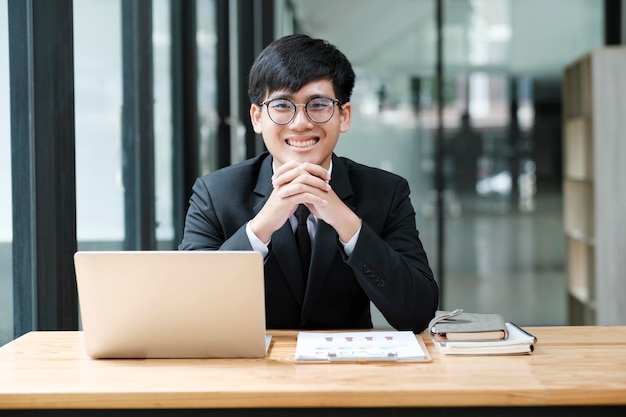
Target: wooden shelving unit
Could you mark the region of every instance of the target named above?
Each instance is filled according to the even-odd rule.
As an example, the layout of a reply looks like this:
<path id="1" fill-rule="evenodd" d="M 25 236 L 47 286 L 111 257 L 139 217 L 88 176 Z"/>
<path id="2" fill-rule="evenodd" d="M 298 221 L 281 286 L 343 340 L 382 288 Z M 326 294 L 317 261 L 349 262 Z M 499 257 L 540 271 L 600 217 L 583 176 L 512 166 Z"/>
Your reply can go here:
<path id="1" fill-rule="evenodd" d="M 564 223 L 567 259 L 569 320 L 571 325 L 614 324 L 626 324 L 626 47 L 605 47 L 594 50 L 567 66 L 564 72 L 563 88 L 564 176 Z"/>

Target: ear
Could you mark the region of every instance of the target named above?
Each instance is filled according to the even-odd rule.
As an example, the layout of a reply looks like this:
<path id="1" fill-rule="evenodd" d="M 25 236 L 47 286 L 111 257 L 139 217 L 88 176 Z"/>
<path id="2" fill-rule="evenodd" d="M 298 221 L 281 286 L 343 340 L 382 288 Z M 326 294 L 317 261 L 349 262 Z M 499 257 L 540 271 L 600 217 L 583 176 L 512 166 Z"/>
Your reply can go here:
<path id="1" fill-rule="evenodd" d="M 340 132 L 343 133 L 347 132 L 351 123 L 351 119 L 352 111 L 351 103 L 348 102 L 343 104 L 339 113 L 340 119 Z"/>
<path id="2" fill-rule="evenodd" d="M 262 125 L 261 121 L 262 113 L 262 106 L 255 104 L 251 104 L 250 111 L 250 115 L 251 121 L 254 131 L 258 134 L 262 134 Z"/>

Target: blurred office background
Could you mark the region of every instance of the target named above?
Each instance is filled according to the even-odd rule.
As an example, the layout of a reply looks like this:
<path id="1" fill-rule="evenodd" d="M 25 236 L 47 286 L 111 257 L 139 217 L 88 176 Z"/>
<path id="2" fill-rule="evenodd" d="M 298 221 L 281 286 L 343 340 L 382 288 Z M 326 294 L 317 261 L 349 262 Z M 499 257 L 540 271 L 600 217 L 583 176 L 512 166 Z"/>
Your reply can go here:
<path id="1" fill-rule="evenodd" d="M 625 1 L 581 0 L 314 0 L 151 0 L 54 0 L 50 2 L 10 0 L 0 3 L 0 307 L 0 345 L 31 329 L 75 328 L 77 321 L 70 253 L 77 249 L 175 249 L 180 239 L 191 181 L 197 176 L 258 153 L 264 147 L 248 126 L 246 86 L 247 69 L 264 45 L 282 35 L 299 32 L 326 39 L 338 46 L 353 63 L 358 76 L 353 98 L 354 118 L 350 131 L 341 137 L 336 153 L 403 175 L 409 180 L 420 234 L 443 290 L 442 308 L 498 313 L 520 325 L 566 325 L 567 319 L 562 177 L 562 75 L 565 66 L 596 47 L 624 41 Z M 45 71 L 62 73 L 68 61 L 74 77 L 56 76 L 54 94 L 70 107 L 70 115 L 55 107 L 52 117 L 71 126 L 47 126 L 44 116 L 23 124 L 11 103 L 32 103 L 20 115 L 46 111 L 35 105 L 48 99 L 36 90 L 46 81 Z M 18 48 L 28 44 L 45 45 L 47 35 L 66 40 L 47 54 L 34 47 L 29 71 L 21 78 Z M 46 163 L 59 176 L 38 172 L 36 162 L 48 152 L 57 155 Z M 16 144 L 37 136 L 32 148 Z M 387 325 L 375 312 L 376 326 Z M 75 190 L 66 191 L 68 178 Z"/>

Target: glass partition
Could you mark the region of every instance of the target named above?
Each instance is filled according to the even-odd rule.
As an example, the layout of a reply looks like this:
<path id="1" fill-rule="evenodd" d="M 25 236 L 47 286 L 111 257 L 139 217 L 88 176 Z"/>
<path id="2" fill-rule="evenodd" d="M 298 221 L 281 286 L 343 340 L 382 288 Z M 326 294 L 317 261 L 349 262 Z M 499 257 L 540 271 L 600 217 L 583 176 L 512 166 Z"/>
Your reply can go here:
<path id="1" fill-rule="evenodd" d="M 445 291 L 441 309 L 463 308 L 475 312 L 497 312 L 521 325 L 558 325 L 566 322 L 566 291 L 562 218 L 560 103 L 561 73 L 565 64 L 602 43 L 603 32 L 603 2 L 580 0 L 524 0 L 443 0 L 443 124 L 444 162 L 438 167 L 434 153 L 438 128 L 436 60 L 437 33 L 434 2 L 425 0 L 383 3 L 372 0 L 318 1 L 292 0 L 293 13 L 302 32 L 334 42 L 352 61 L 358 76 L 353 98 L 353 122 L 349 131 L 340 137 L 336 153 L 402 175 L 409 180 L 419 231 L 434 270 L 438 256 L 443 257 Z M 437 196 L 434 174 L 440 167 L 444 174 L 443 253 L 437 253 Z"/>
<path id="2" fill-rule="evenodd" d="M 558 0 L 549 2 L 498 0 L 471 0 L 459 9 L 459 2 L 445 0 L 443 14 L 444 72 L 448 90 L 444 123 L 446 147 L 446 226 L 445 231 L 446 293 L 443 306 L 482 312 L 502 312 L 507 319 L 523 325 L 566 325 L 566 287 L 562 209 L 561 130 L 561 78 L 564 65 L 603 43 L 603 8 L 600 2 Z"/>

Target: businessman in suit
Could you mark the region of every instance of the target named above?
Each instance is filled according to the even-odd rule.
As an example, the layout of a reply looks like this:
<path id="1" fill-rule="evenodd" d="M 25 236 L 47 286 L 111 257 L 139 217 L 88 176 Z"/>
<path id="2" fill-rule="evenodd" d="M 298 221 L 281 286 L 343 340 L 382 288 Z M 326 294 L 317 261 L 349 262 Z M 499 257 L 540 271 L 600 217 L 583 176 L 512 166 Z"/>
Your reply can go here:
<path id="1" fill-rule="evenodd" d="M 264 258 L 267 327 L 274 329 L 344 329 L 371 328 L 370 301 L 374 303 L 389 323 L 396 329 L 422 332 L 437 310 L 439 292 L 416 228 L 414 211 L 409 198 L 410 189 L 406 180 L 394 174 L 360 164 L 334 154 L 334 149 L 341 133 L 350 127 L 352 111 L 350 100 L 355 78 L 350 62 L 337 48 L 327 42 L 302 35 L 291 35 L 272 42 L 256 59 L 249 76 L 250 115 L 255 132 L 261 135 L 268 151 L 246 161 L 216 171 L 196 180 L 189 206 L 180 250 L 257 250 Z M 303 229 L 305 238 L 297 237 Z"/>

